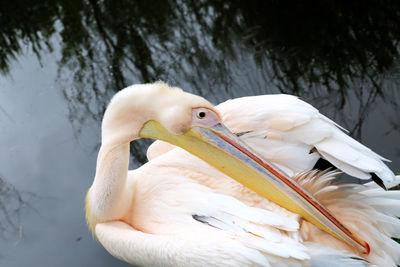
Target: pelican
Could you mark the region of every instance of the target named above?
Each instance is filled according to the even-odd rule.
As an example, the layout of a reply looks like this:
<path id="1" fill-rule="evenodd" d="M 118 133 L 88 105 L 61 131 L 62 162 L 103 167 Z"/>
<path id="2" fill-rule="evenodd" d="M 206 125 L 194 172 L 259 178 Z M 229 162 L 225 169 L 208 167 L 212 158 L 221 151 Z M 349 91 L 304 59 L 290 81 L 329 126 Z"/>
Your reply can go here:
<path id="1" fill-rule="evenodd" d="M 234 100 L 215 108 L 204 99 L 159 82 L 154 84 L 136 85 L 124 89 L 115 95 L 106 110 L 102 124 L 102 143 L 98 157 L 95 178 L 86 198 L 86 216 L 89 227 L 98 240 L 112 255 L 129 263 L 141 266 L 326 266 L 333 263 L 337 266 L 395 266 L 400 263 L 400 246 L 389 237 L 400 237 L 400 222 L 394 217 L 399 216 L 400 193 L 396 191 L 385 191 L 374 183 L 345 185 L 332 184 L 337 172 L 317 172 L 310 169 L 321 156 L 347 173 L 363 179 L 373 176 L 381 186 L 395 184 L 398 178 L 382 163 L 383 159 L 337 129 L 336 125 L 310 106 L 291 96 L 275 96 L 270 105 L 277 107 L 284 104 L 284 98 L 294 105 L 279 107 L 282 120 L 272 116 L 263 123 L 262 98 L 252 112 L 241 105 L 237 109 L 256 115 L 257 120 L 249 121 L 252 117 L 234 116 Z M 167 141 L 173 145 L 157 141 L 148 151 L 149 162 L 134 171 L 128 171 L 130 141 L 145 137 Z M 326 136 L 320 137 L 304 125 L 312 126 L 318 120 L 327 124 L 325 129 L 317 129 Z M 353 155 L 340 156 L 338 144 L 352 148 Z M 285 158 L 278 145 L 292 145 L 291 155 Z M 273 146 L 275 158 L 267 154 Z M 363 165 L 363 159 L 360 154 L 370 161 Z M 294 120 L 289 116 L 297 113 Z M 225 124 L 237 134 L 229 131 Z"/>

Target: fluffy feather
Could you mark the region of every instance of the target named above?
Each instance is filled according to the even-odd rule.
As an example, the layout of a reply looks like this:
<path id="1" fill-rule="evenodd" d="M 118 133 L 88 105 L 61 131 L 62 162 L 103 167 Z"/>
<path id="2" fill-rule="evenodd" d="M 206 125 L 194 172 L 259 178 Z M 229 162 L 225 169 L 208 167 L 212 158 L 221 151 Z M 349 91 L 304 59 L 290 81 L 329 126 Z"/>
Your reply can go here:
<path id="1" fill-rule="evenodd" d="M 312 242 L 341 251 L 338 256 L 338 261 L 343 260 L 344 264 L 350 262 L 356 266 L 368 266 L 367 263 L 354 260 L 344 260 L 345 251 L 355 256 L 363 258 L 378 266 L 396 266 L 399 262 L 400 249 L 397 243 L 389 238 L 400 236 L 400 221 L 395 217 L 400 215 L 399 209 L 400 205 L 400 191 L 386 191 L 372 182 L 365 185 L 351 184 L 341 184 L 333 182 L 340 172 L 326 172 L 311 171 L 297 175 L 295 179 L 332 211 L 334 215 L 350 229 L 371 245 L 371 253 L 368 257 L 305 221 L 300 220 L 301 224 L 300 230 L 297 234 L 301 234 L 301 238 L 292 237 L 296 240 Z M 251 191 L 180 148 L 176 148 L 150 161 L 155 168 L 165 167 L 166 171 L 184 175 L 209 187 L 222 194 L 226 194 L 242 201 L 248 205 L 264 209 L 288 218 L 297 219 L 293 214 Z M 251 232 L 250 228 L 241 223 L 241 227 Z M 337 254 L 331 252 L 330 257 Z M 254 231 L 258 235 L 264 235 Z M 275 240 L 271 234 L 271 240 Z"/>
<path id="2" fill-rule="evenodd" d="M 321 201 L 324 205 L 328 207 L 343 224 L 371 245 L 371 253 L 367 256 L 360 254 L 358 255 L 379 266 L 395 266 L 400 264 L 400 244 L 392 240 L 391 237 L 397 237 L 400 233 L 400 221 L 396 218 L 400 216 L 400 191 L 386 191 L 371 182 L 365 185 L 351 184 L 336 184 L 332 185 L 332 181 L 337 176 L 338 172 L 319 172 L 314 171 L 300 175 L 295 179 L 301 184 Z M 356 250 L 342 243 L 338 243 L 335 239 L 304 221 L 301 227 L 301 234 L 304 239 L 313 242 L 337 248 L 344 249 L 354 254 L 358 253 Z"/>

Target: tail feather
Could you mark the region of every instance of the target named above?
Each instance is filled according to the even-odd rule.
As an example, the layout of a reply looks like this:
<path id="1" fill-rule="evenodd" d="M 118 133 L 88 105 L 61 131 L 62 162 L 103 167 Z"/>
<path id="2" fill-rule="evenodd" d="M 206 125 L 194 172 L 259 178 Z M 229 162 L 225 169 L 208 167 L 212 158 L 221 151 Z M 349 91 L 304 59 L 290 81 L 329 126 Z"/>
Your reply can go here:
<path id="1" fill-rule="evenodd" d="M 396 218 L 400 216 L 400 191 L 385 191 L 374 183 L 368 183 L 364 185 L 352 184 L 336 184 L 332 185 L 332 180 L 337 176 L 338 172 L 316 172 L 314 171 L 303 174 L 295 179 L 319 199 L 327 208 L 333 212 L 342 223 L 358 236 L 370 244 L 372 252 L 368 255 L 357 254 L 370 262 L 379 266 L 395 266 L 400 264 L 400 244 L 392 240 L 391 238 L 400 236 L 400 220 Z M 307 241 L 319 242 L 325 245 L 341 249 L 345 248 L 349 251 L 356 254 L 359 252 L 341 242 L 334 240 L 327 234 L 322 232 L 318 232 L 314 226 L 308 226 L 301 230 L 308 233 L 301 235 L 306 237 Z"/>

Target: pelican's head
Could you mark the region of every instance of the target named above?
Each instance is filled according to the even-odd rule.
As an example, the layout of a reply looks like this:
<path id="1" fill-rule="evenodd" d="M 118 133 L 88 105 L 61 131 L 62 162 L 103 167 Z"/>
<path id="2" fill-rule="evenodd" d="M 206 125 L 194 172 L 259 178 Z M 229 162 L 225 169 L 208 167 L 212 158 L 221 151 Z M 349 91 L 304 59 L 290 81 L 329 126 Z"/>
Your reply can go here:
<path id="1" fill-rule="evenodd" d="M 240 183 L 276 203 L 300 215 L 320 228 L 350 244 L 363 250 L 369 251 L 368 245 L 354 235 L 346 228 L 316 199 L 297 183 L 272 164 L 263 158 L 231 132 L 223 125 L 218 114 L 210 103 L 201 97 L 184 92 L 177 88 L 171 88 L 164 83 L 158 82 L 153 84 L 135 85 L 127 88 L 116 94 L 109 105 L 104 116 L 102 132 L 102 144 L 107 145 L 117 145 L 141 138 L 159 139 L 180 147 L 197 156 Z"/>
<path id="2" fill-rule="evenodd" d="M 193 126 L 210 125 L 218 123 L 220 119 L 213 107 L 208 101 L 201 97 L 185 92 L 178 88 L 170 87 L 166 84 L 162 82 L 157 82 L 153 84 L 146 84 L 134 85 L 124 89 L 117 93 L 112 99 L 104 115 L 102 127 L 102 140 L 103 144 L 118 144 L 128 142 L 141 137 L 140 131 L 150 121 L 159 123 L 168 134 L 180 135 L 186 132 Z"/>

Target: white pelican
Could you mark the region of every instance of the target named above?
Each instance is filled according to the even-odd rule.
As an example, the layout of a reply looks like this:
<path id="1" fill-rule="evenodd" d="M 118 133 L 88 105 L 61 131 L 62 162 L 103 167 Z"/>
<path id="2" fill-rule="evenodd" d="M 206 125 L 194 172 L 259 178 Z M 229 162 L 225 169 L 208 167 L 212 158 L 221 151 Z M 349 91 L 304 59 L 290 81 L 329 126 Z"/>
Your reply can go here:
<path id="1" fill-rule="evenodd" d="M 113 255 L 132 264 L 147 266 L 325 266 L 334 263 L 338 266 L 370 266 L 367 261 L 382 266 L 396 266 L 400 261 L 400 246 L 389 238 L 400 236 L 400 223 L 394 216 L 399 216 L 400 192 L 387 192 L 373 184 L 363 185 L 331 185 L 330 181 L 335 174 L 326 172 L 297 175 L 298 184 L 265 160 L 233 135 L 220 122 L 220 118 L 210 103 L 203 99 L 160 83 L 130 86 L 117 94 L 107 108 L 102 125 L 102 145 L 99 152 L 95 178 L 86 198 L 86 213 L 89 226 L 103 246 Z M 134 171 L 128 171 L 130 141 L 143 137 L 161 139 L 182 147 L 201 158 L 231 177 L 229 178 L 204 162 L 180 149 L 161 143 L 155 144 L 147 153 L 152 160 Z M 327 159 L 337 166 L 341 158 L 328 149 L 322 150 L 316 144 L 330 137 L 325 136 L 317 143 L 315 137 L 299 139 L 304 145 L 297 145 L 302 151 L 306 145 L 310 146 L 307 152 L 293 155 L 292 160 L 309 155 L 314 147 Z M 379 170 L 359 168 L 346 159 L 344 171 L 365 179 L 369 172 L 375 172 L 384 183 L 393 183 L 396 177 L 380 175 Z M 302 124 L 284 116 L 284 121 L 271 120 L 268 126 L 281 131 L 289 130 L 282 122 L 292 123 L 292 129 Z M 256 121 L 253 128 L 241 127 L 240 118 L 236 116 L 237 129 L 244 129 L 248 139 L 263 126 Z M 285 141 L 272 131 L 260 131 L 268 140 Z M 358 154 L 365 148 L 347 136 L 344 144 L 351 144 Z M 278 206 L 260 194 L 299 214 L 313 224 L 306 222 L 298 215 Z M 329 122 L 330 128 L 335 128 L 331 122 L 317 112 L 314 117 Z M 365 157 L 381 162 L 378 156 L 372 152 Z M 262 142 L 254 146 L 260 154 L 264 154 Z M 301 164 L 294 163 L 293 174 L 301 171 Z M 282 162 L 278 162 L 282 168 L 292 168 Z M 261 195 L 246 188 L 231 178 L 256 191 Z M 307 118 L 303 117 L 303 124 L 314 119 Z M 296 140 L 293 129 L 293 135 L 286 140 Z M 310 162 L 303 170 L 311 169 Z M 321 201 L 316 200 L 307 190 Z"/>

